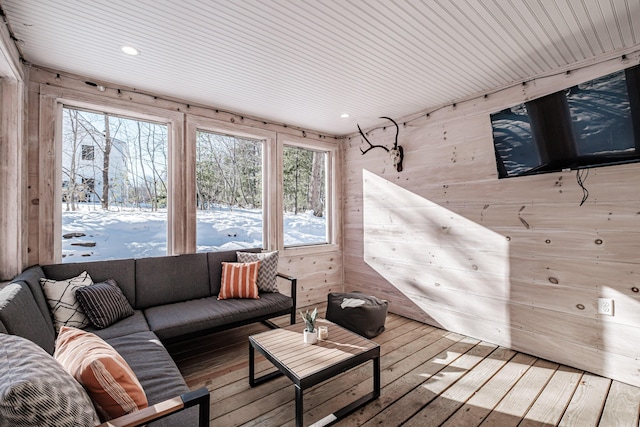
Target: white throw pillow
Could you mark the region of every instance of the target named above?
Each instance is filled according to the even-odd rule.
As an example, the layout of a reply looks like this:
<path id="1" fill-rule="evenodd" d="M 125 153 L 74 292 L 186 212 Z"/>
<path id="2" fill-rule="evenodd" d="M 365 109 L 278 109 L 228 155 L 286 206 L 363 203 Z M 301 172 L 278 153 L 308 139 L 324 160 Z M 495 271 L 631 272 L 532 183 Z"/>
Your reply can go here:
<path id="1" fill-rule="evenodd" d="M 85 271 L 76 277 L 59 281 L 41 278 L 40 281 L 48 304 L 52 313 L 56 332 L 58 332 L 62 326 L 70 326 L 78 328 L 84 328 L 90 324 L 89 320 L 76 299 L 76 290 L 81 287 L 93 285 L 92 280 L 88 273 Z"/>

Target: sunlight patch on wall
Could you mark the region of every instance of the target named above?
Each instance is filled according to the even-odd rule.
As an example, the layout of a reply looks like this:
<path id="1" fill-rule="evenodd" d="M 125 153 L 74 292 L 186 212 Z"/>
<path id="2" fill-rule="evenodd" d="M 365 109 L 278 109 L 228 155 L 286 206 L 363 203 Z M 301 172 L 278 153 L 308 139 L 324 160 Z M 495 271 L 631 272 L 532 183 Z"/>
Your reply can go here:
<path id="1" fill-rule="evenodd" d="M 505 237 L 402 187 L 363 169 L 363 237 L 365 262 L 424 312 L 425 322 L 456 332 L 485 339 L 501 345 L 509 345 L 509 245 Z"/>
<path id="2" fill-rule="evenodd" d="M 625 356 L 633 357 L 637 360 L 640 353 L 640 336 L 637 332 L 637 325 L 640 324 L 640 310 L 638 310 L 638 301 L 621 290 L 608 286 L 602 286 L 598 296 L 602 298 L 609 298 L 613 300 L 613 316 L 602 314 L 598 314 L 599 322 L 599 327 L 596 328 L 599 351 L 600 350 Z M 601 362 L 603 369 L 603 375 L 613 377 L 620 369 L 615 358 L 606 358 Z M 630 351 L 630 348 L 635 350 Z"/>

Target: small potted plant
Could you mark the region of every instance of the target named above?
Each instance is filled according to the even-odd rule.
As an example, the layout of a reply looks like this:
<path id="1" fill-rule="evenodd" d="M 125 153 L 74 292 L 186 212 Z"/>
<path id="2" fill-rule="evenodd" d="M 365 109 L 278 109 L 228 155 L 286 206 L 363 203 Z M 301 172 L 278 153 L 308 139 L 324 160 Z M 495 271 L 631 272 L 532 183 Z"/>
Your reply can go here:
<path id="1" fill-rule="evenodd" d="M 306 327 L 303 334 L 304 336 L 304 342 L 310 344 L 315 344 L 317 341 L 317 333 L 315 328 L 315 324 L 317 315 L 317 307 L 310 313 L 308 309 L 304 314 L 300 311 L 300 313 L 305 323 Z"/>

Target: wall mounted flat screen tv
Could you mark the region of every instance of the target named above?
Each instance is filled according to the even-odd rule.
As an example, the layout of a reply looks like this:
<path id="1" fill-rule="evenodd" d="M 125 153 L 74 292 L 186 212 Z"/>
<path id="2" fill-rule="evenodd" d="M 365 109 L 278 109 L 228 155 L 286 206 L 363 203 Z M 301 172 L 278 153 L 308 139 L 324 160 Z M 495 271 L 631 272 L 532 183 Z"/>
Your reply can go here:
<path id="1" fill-rule="evenodd" d="M 635 66 L 514 106 L 491 115 L 496 162 L 499 178 L 503 178 L 626 163 L 640 162 L 640 66 Z"/>

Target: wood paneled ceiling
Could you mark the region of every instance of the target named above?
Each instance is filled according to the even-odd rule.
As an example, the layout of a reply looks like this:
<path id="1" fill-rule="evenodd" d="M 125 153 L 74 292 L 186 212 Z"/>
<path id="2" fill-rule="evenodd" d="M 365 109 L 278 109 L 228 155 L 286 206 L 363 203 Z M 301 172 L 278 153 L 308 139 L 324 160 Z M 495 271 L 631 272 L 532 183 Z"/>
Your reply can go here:
<path id="1" fill-rule="evenodd" d="M 88 77 L 276 122 L 335 135 L 353 134 L 358 122 L 363 128 L 386 122 L 378 116 L 400 117 L 460 101 L 610 53 L 629 51 L 640 44 L 640 0 L 201 0 L 0 0 L 7 20 L 23 56 L 28 63 Z M 138 48 L 142 54 L 131 58 L 119 50 L 124 44 Z M 351 114 L 347 119 L 339 117 L 344 112 Z"/>

